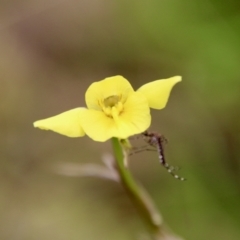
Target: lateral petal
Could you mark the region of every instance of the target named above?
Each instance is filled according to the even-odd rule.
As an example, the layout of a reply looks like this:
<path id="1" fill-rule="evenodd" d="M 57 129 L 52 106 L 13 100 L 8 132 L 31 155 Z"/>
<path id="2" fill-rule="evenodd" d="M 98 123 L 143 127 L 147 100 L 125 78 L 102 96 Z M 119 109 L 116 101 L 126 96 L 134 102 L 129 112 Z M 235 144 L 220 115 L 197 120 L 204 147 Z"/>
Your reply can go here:
<path id="1" fill-rule="evenodd" d="M 82 114 L 81 123 L 82 126 L 86 134 L 95 141 L 104 142 L 114 136 L 115 136 L 116 132 L 116 124 L 113 118 L 107 117 L 102 111 L 92 110 L 87 110 Z"/>
<path id="2" fill-rule="evenodd" d="M 182 80 L 181 76 L 177 76 L 166 79 L 158 80 L 145 84 L 138 89 L 137 92 L 142 92 L 140 93 L 144 94 L 148 101 L 149 107 L 156 109 L 161 109 L 165 107 L 167 103 L 170 93 L 174 85 Z"/>
<path id="3" fill-rule="evenodd" d="M 45 119 L 34 122 L 34 127 L 39 128 L 43 130 L 50 130 L 69 137 L 81 137 L 85 135 L 85 132 L 84 132 L 80 122 L 81 116 L 87 109 L 85 108 L 76 108 L 62 113 L 58 115 Z"/>
<path id="4" fill-rule="evenodd" d="M 150 109 L 148 105 L 148 101 L 147 100 L 143 94 L 139 92 L 134 92 L 136 93 L 131 94 L 127 100 L 124 106 L 124 110 L 122 114 L 119 117 L 118 124 L 118 128 L 122 130 L 120 131 L 119 132 L 119 138 L 123 138 L 124 139 L 132 135 L 134 135 L 142 132 L 149 128 L 151 121 Z"/>

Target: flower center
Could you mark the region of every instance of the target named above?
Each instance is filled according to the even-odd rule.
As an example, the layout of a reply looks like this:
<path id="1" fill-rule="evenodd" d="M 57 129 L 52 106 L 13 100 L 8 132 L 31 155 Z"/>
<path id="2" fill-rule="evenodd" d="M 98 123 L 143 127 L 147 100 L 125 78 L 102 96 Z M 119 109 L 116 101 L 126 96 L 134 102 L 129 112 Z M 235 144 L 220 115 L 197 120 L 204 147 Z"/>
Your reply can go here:
<path id="1" fill-rule="evenodd" d="M 119 115 L 122 111 L 123 109 L 123 105 L 121 101 L 121 96 L 115 95 L 113 95 L 108 97 L 103 100 L 102 109 L 105 114 L 109 117 L 111 117 L 115 119 L 113 120 L 117 120 L 117 119 Z"/>
<path id="2" fill-rule="evenodd" d="M 105 107 L 112 107 L 114 106 L 119 102 L 120 98 L 118 95 L 114 95 L 110 96 L 104 99 L 104 103 Z"/>

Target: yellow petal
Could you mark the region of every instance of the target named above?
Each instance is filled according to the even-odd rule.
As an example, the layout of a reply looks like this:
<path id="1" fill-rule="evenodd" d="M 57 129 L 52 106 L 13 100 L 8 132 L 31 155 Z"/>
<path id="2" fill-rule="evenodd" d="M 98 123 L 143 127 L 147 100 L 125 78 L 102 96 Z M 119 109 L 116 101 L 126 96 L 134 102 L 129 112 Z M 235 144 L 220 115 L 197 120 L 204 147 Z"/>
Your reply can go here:
<path id="1" fill-rule="evenodd" d="M 104 112 L 100 111 L 92 110 L 88 110 L 83 113 L 81 117 L 81 124 L 86 134 L 95 141 L 103 142 L 107 140 L 115 135 L 116 128 L 116 124 L 113 119 L 114 118 L 107 117 Z"/>
<path id="2" fill-rule="evenodd" d="M 134 93 L 129 96 L 124 106 L 124 109 L 121 115 L 115 121 L 112 117 L 107 117 L 102 111 L 90 110 L 84 112 L 81 117 L 81 124 L 86 134 L 91 138 L 96 141 L 103 142 L 113 137 L 121 138 L 124 139 L 132 135 L 143 132 L 149 127 L 151 120 L 150 111 L 147 100 L 141 93 Z"/>
<path id="3" fill-rule="evenodd" d="M 120 76 L 115 76 L 111 77 L 108 77 L 101 81 L 92 83 L 89 87 L 86 92 L 85 97 L 86 104 L 89 109 L 101 110 L 102 109 L 100 106 L 99 102 L 102 101 L 107 98 L 113 96 L 121 96 L 122 100 L 122 102 L 125 102 L 129 94 L 130 94 L 134 91 L 131 85 L 124 77 Z"/>
<path id="4" fill-rule="evenodd" d="M 180 76 L 176 76 L 171 78 L 166 79 L 158 80 L 148 83 L 139 88 L 137 91 L 143 93 L 148 100 L 149 107 L 157 109 L 161 109 L 165 107 L 167 103 L 170 93 L 172 89 L 175 84 L 181 81 L 181 77 Z"/>
<path id="5" fill-rule="evenodd" d="M 140 133 L 144 131 L 150 126 L 151 122 L 150 108 L 149 108 L 147 99 L 145 97 L 142 93 L 134 92 L 136 93 L 131 94 L 124 105 L 124 109 L 122 114 L 119 117 L 118 124 L 118 128 L 122 131 L 119 131 L 119 138 L 126 138 L 132 135 Z"/>
<path id="6" fill-rule="evenodd" d="M 77 108 L 62 113 L 58 115 L 45 119 L 34 122 L 34 127 L 36 127 L 45 130 L 51 130 L 60 134 L 70 137 L 80 137 L 85 135 L 80 123 L 81 115 L 88 109 L 84 108 Z"/>

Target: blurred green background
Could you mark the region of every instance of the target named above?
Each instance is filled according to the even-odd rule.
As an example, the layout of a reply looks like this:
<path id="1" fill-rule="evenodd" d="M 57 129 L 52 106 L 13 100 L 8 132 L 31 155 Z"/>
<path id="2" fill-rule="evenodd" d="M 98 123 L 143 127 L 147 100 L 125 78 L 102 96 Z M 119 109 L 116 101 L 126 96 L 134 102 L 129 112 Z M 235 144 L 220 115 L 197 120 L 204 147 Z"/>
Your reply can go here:
<path id="1" fill-rule="evenodd" d="M 55 166 L 64 163 L 101 163 L 101 156 L 111 151 L 110 143 L 96 143 L 87 137 L 73 139 L 49 132 L 33 129 L 32 122 L 80 106 L 85 106 L 84 93 L 89 85 L 106 77 L 120 74 L 127 78 L 136 89 L 144 83 L 154 80 L 179 75 L 183 75 L 183 82 L 174 87 L 167 108 L 161 111 L 152 111 L 153 119 L 151 129 L 164 134 L 169 141 L 166 150 L 168 162 L 181 167 L 179 175 L 188 178 L 186 182 L 177 181 L 166 172 L 159 163 L 156 154 L 147 152 L 133 156 L 130 164 L 135 177 L 142 183 L 153 197 L 167 224 L 176 233 L 186 239 L 197 240 L 207 239 L 220 240 L 230 239 L 235 240 L 240 239 L 240 119 L 240 2 L 236 0 L 150 0 L 146 1 L 68 0 L 9 0 L 1 0 L 0 7 L 0 160 L 0 240 L 32 240 L 127 239 L 136 239 L 145 232 L 141 219 L 121 187 L 115 183 L 99 179 L 67 177 L 55 174 Z"/>

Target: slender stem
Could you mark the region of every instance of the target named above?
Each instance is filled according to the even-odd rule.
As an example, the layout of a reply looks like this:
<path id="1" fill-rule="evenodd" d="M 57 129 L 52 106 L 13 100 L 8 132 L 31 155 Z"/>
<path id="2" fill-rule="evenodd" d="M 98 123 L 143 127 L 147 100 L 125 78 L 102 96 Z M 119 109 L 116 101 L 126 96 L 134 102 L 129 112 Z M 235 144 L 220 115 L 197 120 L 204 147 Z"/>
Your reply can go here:
<path id="1" fill-rule="evenodd" d="M 169 231 L 171 230 L 167 230 L 165 225 L 163 229 L 163 223 L 162 218 L 159 212 L 155 206 L 151 198 L 141 185 L 135 181 L 128 168 L 127 167 L 127 153 L 125 149 L 117 138 L 113 138 L 112 141 L 113 149 L 116 160 L 117 170 L 119 174 L 121 182 L 124 188 L 132 200 L 134 204 L 139 210 L 143 218 L 147 224 L 150 229 L 153 240 L 184 240 Z"/>
<path id="2" fill-rule="evenodd" d="M 126 159 L 127 156 L 124 156 L 122 147 L 118 139 L 113 137 L 112 141 L 114 153 L 116 160 L 117 166 L 121 181 L 125 189 L 138 208 L 141 212 L 143 217 L 147 223 L 153 233 L 159 232 L 161 230 L 162 224 L 162 219 L 153 202 L 150 197 L 147 193 L 134 179 L 129 170 L 125 165 Z"/>

